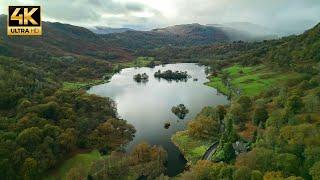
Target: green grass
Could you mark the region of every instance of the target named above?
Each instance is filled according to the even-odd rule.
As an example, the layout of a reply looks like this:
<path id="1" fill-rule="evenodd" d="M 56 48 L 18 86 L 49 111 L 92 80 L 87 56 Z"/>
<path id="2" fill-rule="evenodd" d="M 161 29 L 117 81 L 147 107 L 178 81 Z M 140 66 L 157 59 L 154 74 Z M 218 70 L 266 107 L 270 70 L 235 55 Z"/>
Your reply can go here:
<path id="1" fill-rule="evenodd" d="M 137 58 L 136 59 L 136 60 L 128 62 L 122 63 L 121 64 L 124 68 L 135 67 L 143 67 L 148 66 L 150 62 L 154 60 L 154 57 L 139 57 Z"/>
<path id="2" fill-rule="evenodd" d="M 279 82 L 283 82 L 288 80 L 291 78 L 296 78 L 300 74 L 291 72 L 287 73 L 279 72 L 275 72 L 263 66 L 264 65 L 249 67 L 244 67 L 236 65 L 229 67 L 222 71 L 227 73 L 231 79 L 231 88 L 234 94 L 234 89 L 239 89 L 243 95 L 254 96 L 259 95 L 263 91 L 275 85 L 279 84 Z M 221 92 L 225 94 L 230 94 L 230 90 L 224 85 L 221 79 L 221 75 L 217 76 L 219 77 L 214 77 L 210 78 L 210 82 L 206 83 L 209 86 L 216 88 Z"/>
<path id="3" fill-rule="evenodd" d="M 76 167 L 81 165 L 86 171 L 85 173 L 88 174 L 89 171 L 91 166 L 94 161 L 103 158 L 97 150 L 95 150 L 89 153 L 82 153 L 78 154 L 71 158 L 65 161 L 57 170 L 58 171 L 53 173 L 48 177 L 44 179 L 50 180 L 54 180 L 59 179 L 59 180 L 67 178 L 65 176 L 71 168 Z"/>
<path id="4" fill-rule="evenodd" d="M 88 88 L 94 85 L 96 85 L 104 82 L 104 80 L 93 80 L 89 82 L 63 82 L 63 89 L 66 90 L 76 90 Z"/>
<path id="5" fill-rule="evenodd" d="M 73 90 L 80 89 L 88 85 L 88 83 L 76 82 L 64 82 L 63 85 L 63 89 L 68 90 Z"/>
<path id="6" fill-rule="evenodd" d="M 232 66 L 226 69 L 225 71 L 232 76 L 234 76 L 238 75 L 241 70 L 244 74 L 248 74 L 252 72 L 252 67 L 244 67 L 237 65 L 233 65 L 235 66 Z"/>
<path id="7" fill-rule="evenodd" d="M 211 77 L 210 80 L 210 82 L 204 83 L 208 86 L 216 88 L 218 91 L 222 93 L 227 95 L 230 94 L 230 91 L 227 86 L 226 87 L 224 83 L 223 83 L 221 78 L 219 77 Z"/>
<path id="8" fill-rule="evenodd" d="M 173 142 L 180 150 L 184 155 L 184 156 L 187 160 L 189 162 L 192 164 L 194 164 L 199 160 L 200 160 L 206 151 L 211 146 L 211 142 L 203 140 L 195 139 L 189 136 L 187 132 L 188 131 L 180 131 L 182 132 L 178 132 L 171 137 L 173 138 L 171 138 Z"/>

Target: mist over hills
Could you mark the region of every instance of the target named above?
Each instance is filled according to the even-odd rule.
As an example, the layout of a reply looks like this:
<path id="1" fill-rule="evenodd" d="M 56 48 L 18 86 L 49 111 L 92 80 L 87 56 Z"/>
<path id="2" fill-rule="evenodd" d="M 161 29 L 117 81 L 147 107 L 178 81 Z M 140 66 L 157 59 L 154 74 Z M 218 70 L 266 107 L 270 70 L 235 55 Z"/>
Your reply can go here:
<path id="1" fill-rule="evenodd" d="M 224 32 L 217 28 L 213 27 L 205 26 L 198 24 L 188 24 L 184 25 L 178 25 L 165 28 L 150 30 L 152 31 L 128 31 L 123 33 L 111 34 L 102 35 L 104 40 L 111 44 L 115 44 L 121 47 L 132 49 L 142 49 L 140 48 L 151 49 L 156 48 L 164 46 L 191 46 L 204 45 L 221 42 L 225 42 L 229 41 L 229 39 Z"/>
<path id="2" fill-rule="evenodd" d="M 239 40 L 246 41 L 257 41 L 275 39 L 280 37 L 284 34 L 281 34 L 275 30 L 259 25 L 247 22 L 230 22 L 232 23 L 214 24 L 208 24 L 208 26 L 212 26 L 215 27 L 220 28 L 227 34 L 229 38 L 235 41 Z"/>
<path id="3" fill-rule="evenodd" d="M 16 55 L 24 53 L 26 49 L 42 49 L 54 55 L 77 55 L 91 57 L 108 60 L 116 59 L 119 60 L 129 60 L 133 58 L 133 54 L 132 50 L 145 49 L 152 49 L 167 46 L 187 47 L 192 46 L 207 45 L 224 42 L 232 41 L 228 33 L 224 32 L 221 28 L 196 24 L 177 25 L 164 28 L 155 29 L 148 31 L 137 31 L 125 28 L 115 29 L 113 28 L 97 27 L 94 30 L 72 25 L 55 22 L 43 22 L 43 35 L 40 37 L 10 37 L 6 36 L 6 16 L 2 15 L 0 18 L 0 23 L 1 27 L 0 31 L 2 35 L 1 40 L 6 45 L 1 51 Z"/>
<path id="4" fill-rule="evenodd" d="M 92 27 L 88 28 L 88 29 L 97 34 L 106 34 L 121 33 L 129 31 L 135 31 L 134 29 L 126 28 L 116 28 L 101 26 L 94 26 L 96 27 Z"/>
<path id="5" fill-rule="evenodd" d="M 130 31 L 149 32 L 149 31 L 153 32 L 162 33 L 167 35 L 171 34 L 175 35 L 188 36 L 200 35 L 206 29 L 208 34 L 204 34 L 204 36 L 210 36 L 210 32 L 207 30 L 212 29 L 207 27 L 212 27 L 220 30 L 219 34 L 215 34 L 215 36 L 222 36 L 222 34 L 226 35 L 230 41 L 236 41 L 240 40 L 245 41 L 257 41 L 269 39 L 274 39 L 284 35 L 280 33 L 275 30 L 259 25 L 247 22 L 232 22 L 230 23 L 216 24 L 212 24 L 202 25 L 197 23 L 176 25 L 163 28 L 158 28 L 147 31 L 143 31 L 127 28 L 115 28 L 99 26 L 97 27 L 90 27 L 89 29 L 93 32 L 97 34 L 105 34 L 122 33 Z"/>
<path id="6" fill-rule="evenodd" d="M 153 29 L 148 31 L 141 31 L 124 28 L 116 29 L 105 28 L 105 31 L 101 29 L 100 31 L 96 29 L 92 31 L 98 34 L 102 34 L 102 36 L 108 43 L 123 47 L 130 49 L 142 49 L 140 48 L 151 49 L 166 46 L 176 46 L 183 47 L 203 45 L 208 45 L 216 43 L 238 41 L 260 41 L 264 40 L 275 39 L 279 37 L 279 35 L 271 30 L 262 26 L 249 23 L 243 23 L 216 24 L 201 25 L 197 23 L 191 24 L 186 24 L 170 26 L 169 27 Z"/>
<path id="7" fill-rule="evenodd" d="M 112 28 L 100 26 L 92 28 L 87 28 L 54 22 L 43 22 L 43 36 L 39 37 L 6 37 L 6 15 L 0 15 L 0 23 L 1 27 L 0 32 L 3 34 L 0 42 L 3 47 L 0 51 L 15 55 L 24 53 L 28 49 L 41 49 L 54 55 L 76 55 L 105 60 L 129 60 L 133 59 L 137 51 L 154 49 L 162 47 L 187 47 L 209 45 L 237 41 L 259 41 L 279 38 L 280 36 L 271 29 L 258 25 L 246 22 L 239 22 L 220 24 L 214 24 L 202 25 L 198 23 L 177 25 L 161 28 L 154 29 L 147 31 L 140 31 L 127 28 Z"/>

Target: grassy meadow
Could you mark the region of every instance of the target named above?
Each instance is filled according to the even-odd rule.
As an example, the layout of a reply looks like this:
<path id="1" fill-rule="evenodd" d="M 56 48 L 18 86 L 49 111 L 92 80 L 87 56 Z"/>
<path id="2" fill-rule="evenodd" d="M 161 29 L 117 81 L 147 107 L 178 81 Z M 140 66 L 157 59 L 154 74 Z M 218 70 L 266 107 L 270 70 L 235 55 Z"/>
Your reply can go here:
<path id="1" fill-rule="evenodd" d="M 275 86 L 280 83 L 290 79 L 291 78 L 298 78 L 301 74 L 291 72 L 289 73 L 280 72 L 278 73 L 274 71 L 269 70 L 269 69 L 262 65 L 258 66 L 247 67 L 243 67 L 239 65 L 235 65 L 222 70 L 223 71 L 218 76 L 209 78 L 210 82 L 206 83 L 206 85 L 213 87 L 218 89 L 221 93 L 229 95 L 230 93 L 235 94 L 235 90 L 239 90 L 241 94 L 250 96 L 254 96 L 258 95 L 270 87 Z M 229 89 L 224 82 L 222 77 L 225 73 L 230 80 L 229 83 L 231 84 Z"/>
<path id="2" fill-rule="evenodd" d="M 66 176 L 70 169 L 80 166 L 82 166 L 82 169 L 85 171 L 84 174 L 88 174 L 90 170 L 90 168 L 93 162 L 102 158 L 103 158 L 99 152 L 100 151 L 94 150 L 93 151 L 86 153 L 81 153 L 77 154 L 64 162 L 63 163 L 59 168 L 55 170 L 46 178 L 44 179 L 49 180 L 62 180 L 66 179 Z"/>
<path id="3" fill-rule="evenodd" d="M 180 150 L 186 159 L 189 163 L 194 164 L 199 160 L 200 160 L 206 151 L 212 144 L 213 143 L 208 141 L 196 139 L 189 136 L 187 131 L 181 131 L 172 136 L 172 141 Z"/>

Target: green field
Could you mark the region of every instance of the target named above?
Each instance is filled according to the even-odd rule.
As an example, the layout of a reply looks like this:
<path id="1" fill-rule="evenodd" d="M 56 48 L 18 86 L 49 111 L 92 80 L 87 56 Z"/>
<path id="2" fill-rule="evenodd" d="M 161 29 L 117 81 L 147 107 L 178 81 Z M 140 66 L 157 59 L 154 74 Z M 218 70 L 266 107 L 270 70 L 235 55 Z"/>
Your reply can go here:
<path id="1" fill-rule="evenodd" d="M 148 66 L 151 61 L 154 61 L 154 57 L 139 57 L 137 58 L 133 61 L 122 63 L 119 64 L 125 68 L 134 67 L 144 67 Z"/>
<path id="2" fill-rule="evenodd" d="M 200 160 L 206 151 L 211 146 L 211 142 L 195 139 L 189 136 L 187 132 L 188 131 L 181 131 L 172 136 L 172 141 L 180 150 L 183 154 L 186 159 L 189 163 L 194 164 L 199 160 Z"/>
<path id="3" fill-rule="evenodd" d="M 95 150 L 88 153 L 80 153 L 69 159 L 64 162 L 63 163 L 56 171 L 51 173 L 52 174 L 44 179 L 51 180 L 58 180 L 65 179 L 68 172 L 71 168 L 77 167 L 81 165 L 86 172 L 85 172 L 87 175 L 93 162 L 102 158 L 102 157 L 98 151 L 96 150 Z"/>
<path id="4" fill-rule="evenodd" d="M 219 77 L 210 77 L 209 80 L 210 78 L 210 82 L 205 83 L 205 85 L 216 88 L 218 91 L 226 95 L 230 94 L 231 91 L 229 89 L 222 81 L 223 80 Z"/>
<path id="5" fill-rule="evenodd" d="M 66 90 L 73 90 L 86 89 L 92 86 L 100 84 L 105 82 L 105 81 L 101 79 L 102 80 L 93 80 L 89 82 L 63 82 L 63 89 Z"/>
<path id="6" fill-rule="evenodd" d="M 241 94 L 250 96 L 254 96 L 259 95 L 263 91 L 271 87 L 280 83 L 288 80 L 291 78 L 296 78 L 301 75 L 297 73 L 289 72 L 291 73 L 278 73 L 270 70 L 263 66 L 244 67 L 237 65 L 235 65 L 230 67 L 223 70 L 223 73 L 227 73 L 231 80 L 230 83 L 232 91 L 234 95 L 236 90 L 240 90 Z M 227 86 L 223 83 L 221 78 L 221 74 L 217 77 L 213 77 L 209 78 L 210 82 L 206 83 L 206 85 L 217 88 L 220 92 L 229 95 L 230 91 Z"/>

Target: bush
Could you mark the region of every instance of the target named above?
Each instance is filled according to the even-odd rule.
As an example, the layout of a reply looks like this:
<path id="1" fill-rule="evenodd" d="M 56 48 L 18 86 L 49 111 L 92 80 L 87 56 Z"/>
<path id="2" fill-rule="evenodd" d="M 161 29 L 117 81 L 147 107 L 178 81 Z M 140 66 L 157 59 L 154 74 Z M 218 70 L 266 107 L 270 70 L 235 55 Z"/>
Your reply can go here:
<path id="1" fill-rule="evenodd" d="M 224 152 L 225 157 L 225 161 L 229 162 L 235 158 L 236 157 L 235 152 L 235 150 L 233 148 L 232 143 L 229 142 L 229 143 L 224 144 L 223 150 Z"/>
<path id="2" fill-rule="evenodd" d="M 227 167 L 223 167 L 220 171 L 219 175 L 219 179 L 232 179 L 235 169 L 235 167 L 231 166 L 225 166 Z"/>
<path id="3" fill-rule="evenodd" d="M 235 172 L 233 176 L 233 179 L 240 180 L 247 180 L 251 178 L 251 170 L 247 167 L 243 166 L 243 167 L 238 168 Z"/>
<path id="4" fill-rule="evenodd" d="M 246 96 L 241 96 L 238 100 L 237 102 L 241 105 L 242 109 L 247 112 L 250 111 L 250 110 L 252 106 L 252 99 L 251 101 L 250 97 Z"/>
<path id="5" fill-rule="evenodd" d="M 253 117 L 253 122 L 257 127 L 260 123 L 264 124 L 269 117 L 268 112 L 265 107 L 257 107 L 259 108 L 255 109 Z"/>
<path id="6" fill-rule="evenodd" d="M 260 171 L 256 170 L 253 170 L 251 173 L 251 180 L 263 180 L 263 175 Z"/>
<path id="7" fill-rule="evenodd" d="M 320 161 L 316 162 L 310 169 L 309 172 L 313 179 L 316 180 L 320 179 L 320 170 L 319 172 L 320 166 Z"/>
<path id="8" fill-rule="evenodd" d="M 289 97 L 288 101 L 287 99 L 286 107 L 288 110 L 294 113 L 296 113 L 300 111 L 304 105 L 300 96 L 294 95 L 290 97 Z"/>

